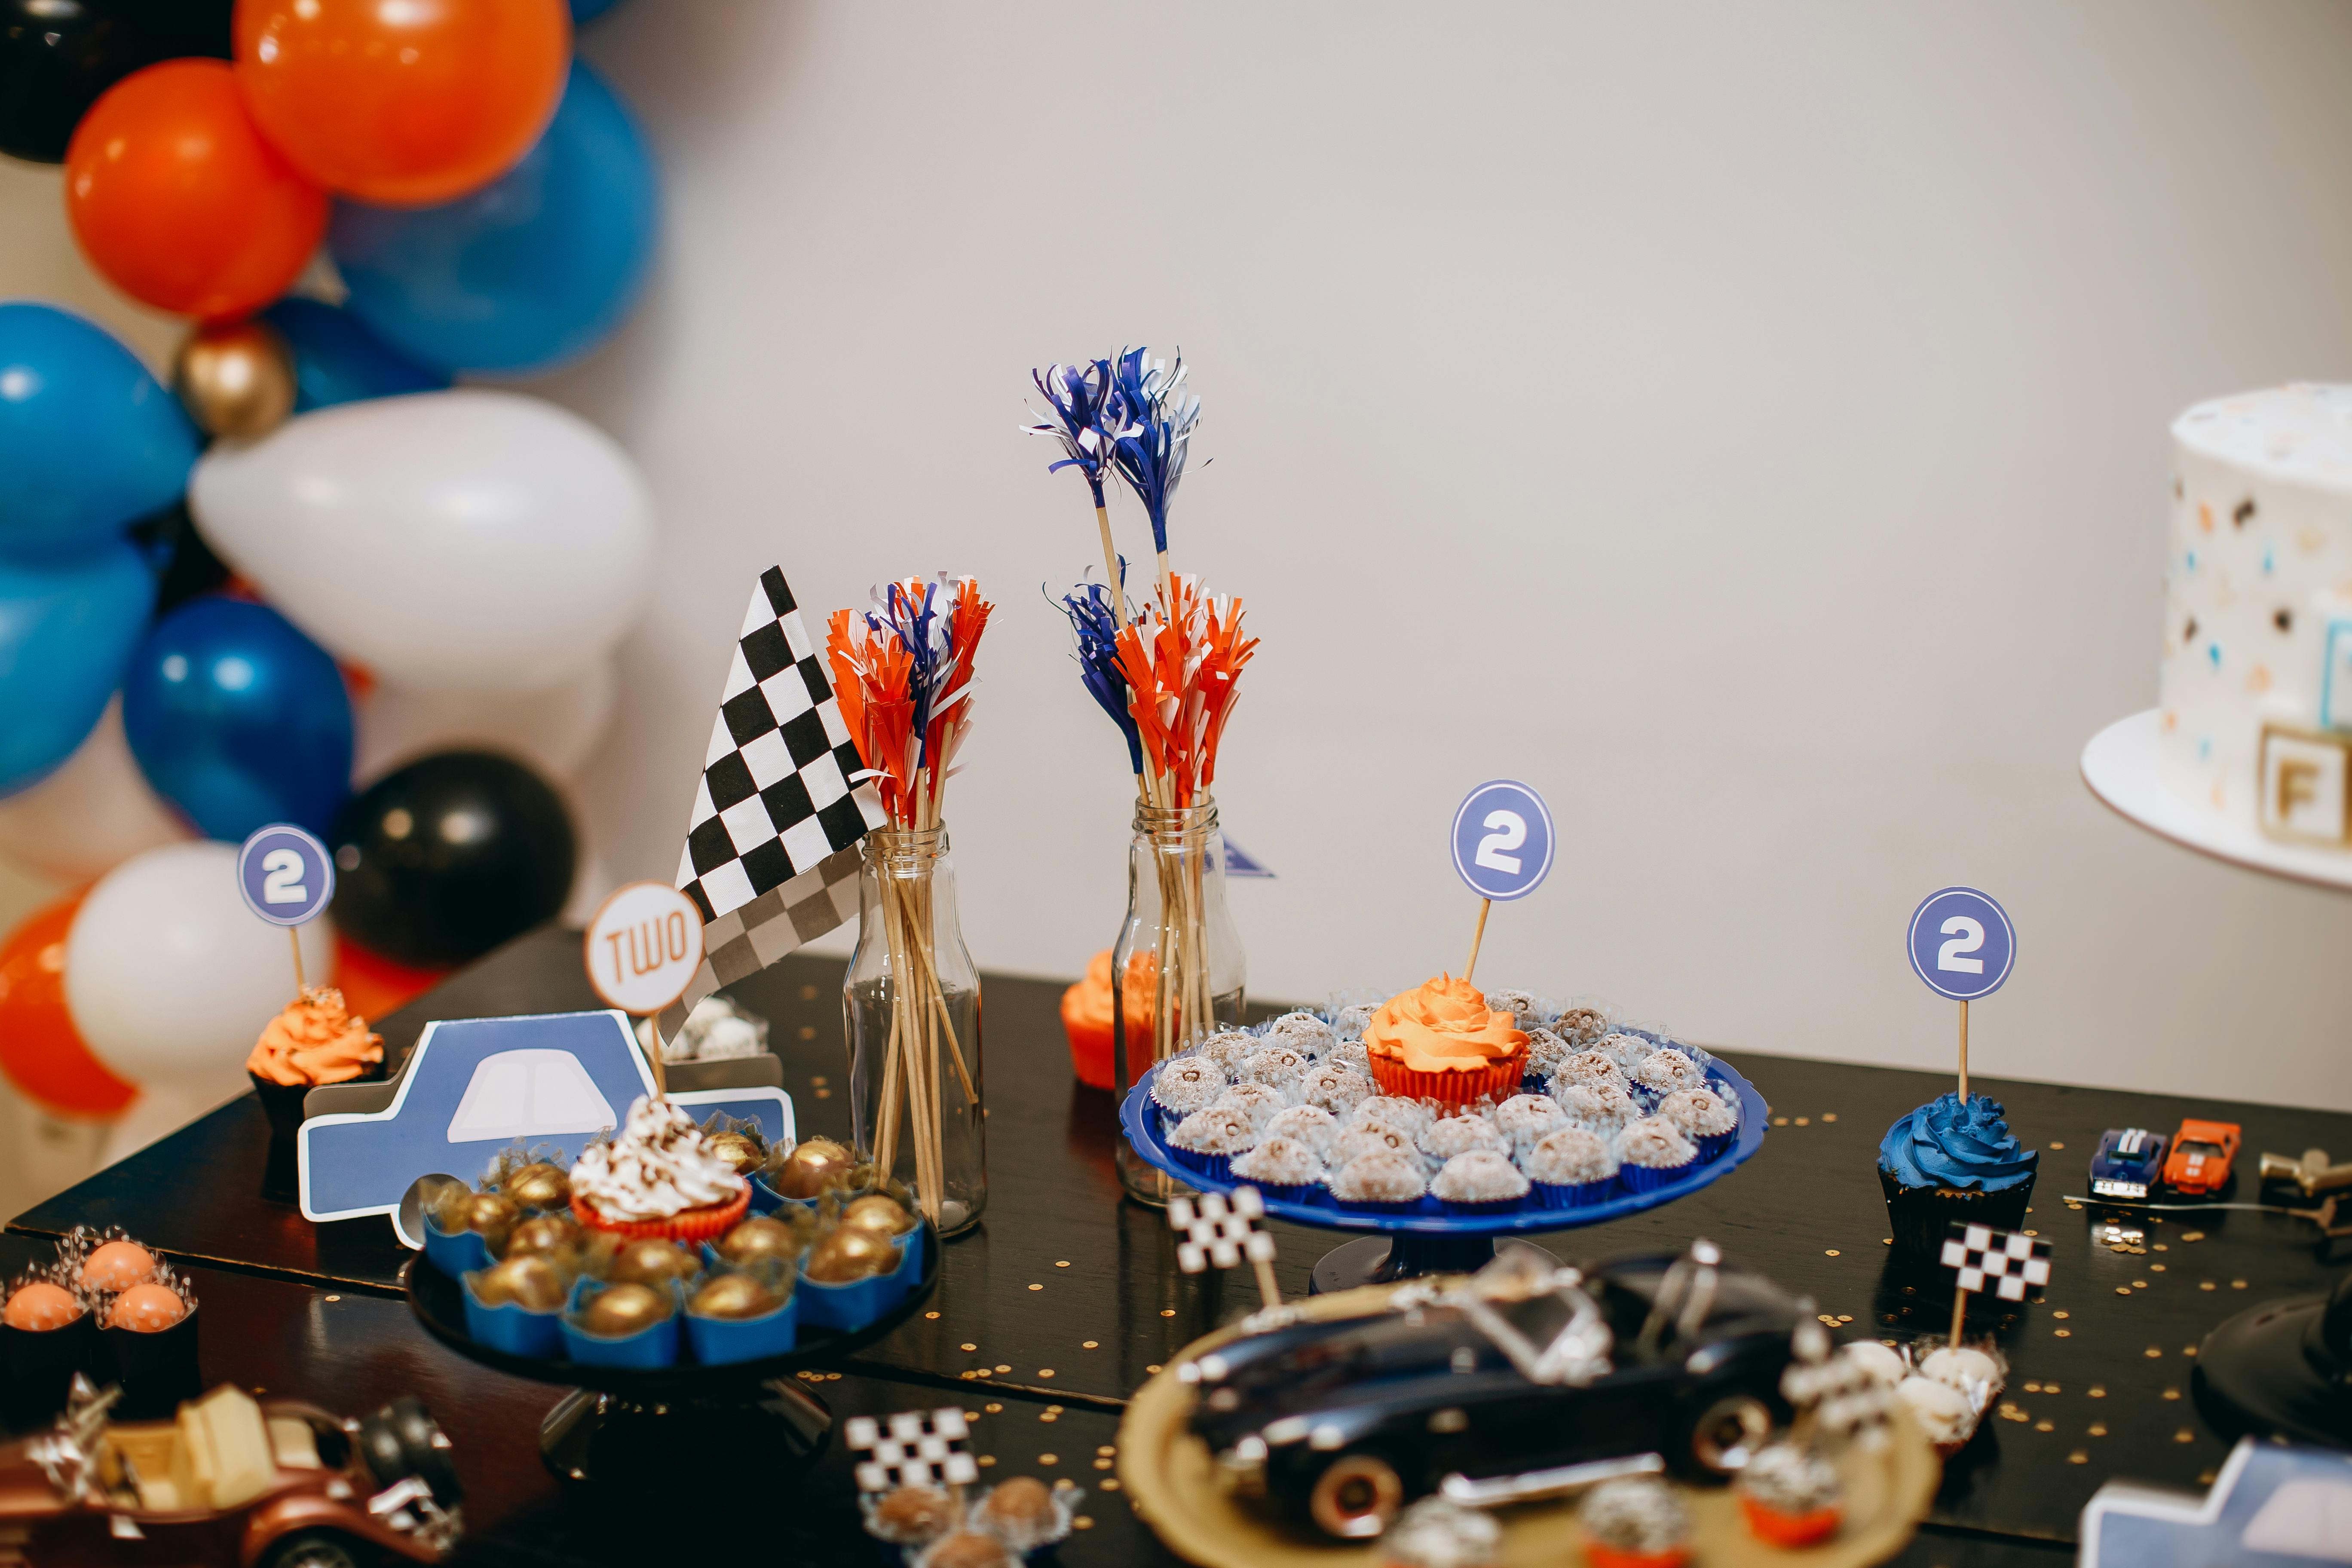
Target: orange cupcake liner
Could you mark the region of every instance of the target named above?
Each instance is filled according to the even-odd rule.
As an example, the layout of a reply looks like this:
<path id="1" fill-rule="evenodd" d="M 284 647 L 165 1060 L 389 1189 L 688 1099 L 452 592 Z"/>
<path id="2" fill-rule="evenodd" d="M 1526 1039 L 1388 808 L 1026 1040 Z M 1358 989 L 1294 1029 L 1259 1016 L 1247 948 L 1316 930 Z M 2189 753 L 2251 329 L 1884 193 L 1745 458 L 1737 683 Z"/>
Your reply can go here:
<path id="1" fill-rule="evenodd" d="M 751 1194 L 748 1182 L 730 1203 L 695 1208 L 661 1219 L 633 1221 L 619 1220 L 602 1215 L 585 1197 L 574 1194 L 572 1202 L 572 1213 L 583 1226 L 635 1239 L 667 1239 L 689 1244 L 717 1240 L 746 1216 Z"/>
<path id="2" fill-rule="evenodd" d="M 1376 1057 L 1370 1058 L 1371 1075 L 1385 1096 L 1432 1100 L 1449 1106 L 1469 1105 L 1486 1097 L 1500 1101 L 1515 1092 L 1523 1076 L 1526 1058 L 1524 1052 L 1504 1061 L 1486 1064 L 1475 1068 L 1422 1073 Z"/>
<path id="3" fill-rule="evenodd" d="M 1616 1548 L 1588 1538 L 1585 1548 L 1587 1559 L 1591 1568 L 1681 1568 L 1689 1562 L 1691 1554 L 1687 1547 L 1676 1546 L 1659 1552 L 1646 1552 Z"/>
<path id="4" fill-rule="evenodd" d="M 1834 1506 L 1823 1508 L 1801 1515 L 1785 1514 L 1764 1505 L 1754 1498 L 1743 1495 L 1739 1500 L 1751 1532 L 1769 1544 L 1789 1549 L 1815 1544 L 1834 1533 L 1841 1523 L 1841 1510 Z"/>

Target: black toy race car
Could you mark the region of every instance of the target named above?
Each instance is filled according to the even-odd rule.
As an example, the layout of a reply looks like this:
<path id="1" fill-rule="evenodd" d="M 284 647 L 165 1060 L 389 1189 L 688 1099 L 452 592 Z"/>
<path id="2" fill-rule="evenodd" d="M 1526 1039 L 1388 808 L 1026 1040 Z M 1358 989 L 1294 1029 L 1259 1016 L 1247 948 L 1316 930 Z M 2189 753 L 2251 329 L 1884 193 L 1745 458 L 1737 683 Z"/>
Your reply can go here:
<path id="1" fill-rule="evenodd" d="M 1796 1329 L 1811 1310 L 1757 1273 L 1725 1264 L 1716 1247 L 1701 1239 L 1686 1254 L 1627 1256 L 1591 1269 L 1556 1268 L 1531 1249 L 1509 1248 L 1471 1279 L 1450 1286 L 1408 1285 L 1374 1315 L 1311 1321 L 1280 1307 L 1250 1320 L 1255 1331 L 1178 1366 L 1177 1376 L 1199 1390 L 1190 1422 L 1238 1495 L 1260 1498 L 1333 1537 L 1377 1536 L 1406 1501 L 1433 1491 L 1467 1504 L 1490 1505 L 1562 1494 L 1618 1475 L 1673 1470 L 1700 1481 L 1734 1475 L 1790 1410 L 1780 1389 Z"/>

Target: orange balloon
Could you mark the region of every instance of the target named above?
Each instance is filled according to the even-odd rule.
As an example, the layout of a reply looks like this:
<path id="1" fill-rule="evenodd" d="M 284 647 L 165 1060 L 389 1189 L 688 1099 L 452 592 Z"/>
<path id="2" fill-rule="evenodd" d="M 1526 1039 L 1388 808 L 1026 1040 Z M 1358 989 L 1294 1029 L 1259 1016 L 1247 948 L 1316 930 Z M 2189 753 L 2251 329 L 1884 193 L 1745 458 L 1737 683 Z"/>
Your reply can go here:
<path id="1" fill-rule="evenodd" d="M 117 1077 L 90 1052 L 73 1024 L 64 998 L 63 976 L 68 932 L 83 897 L 79 892 L 37 912 L 0 944 L 0 1070 L 25 1097 L 60 1114 L 107 1119 L 121 1113 L 138 1093 L 136 1086 Z"/>
<path id="2" fill-rule="evenodd" d="M 533 146 L 551 118 L 563 89 L 571 58 L 571 18 L 567 0 L 238 0 L 235 17 L 236 75 L 255 119 L 268 137 L 310 178 L 335 192 L 383 206 L 423 206 L 447 203 L 506 174 Z"/>
<path id="3" fill-rule="evenodd" d="M 362 949 L 338 930 L 336 937 L 336 984 L 342 992 L 346 1007 L 352 1013 L 375 1023 L 438 984 L 449 971 L 413 969 Z"/>
<path id="4" fill-rule="evenodd" d="M 244 315 L 275 300 L 298 277 L 320 242 L 329 215 L 326 194 L 299 174 L 260 137 L 247 113 L 230 66 L 225 61 L 193 58 L 166 61 L 138 71 L 110 89 L 82 118 L 67 150 L 66 189 L 68 216 L 84 254 L 118 289 L 153 307 L 205 320 Z"/>

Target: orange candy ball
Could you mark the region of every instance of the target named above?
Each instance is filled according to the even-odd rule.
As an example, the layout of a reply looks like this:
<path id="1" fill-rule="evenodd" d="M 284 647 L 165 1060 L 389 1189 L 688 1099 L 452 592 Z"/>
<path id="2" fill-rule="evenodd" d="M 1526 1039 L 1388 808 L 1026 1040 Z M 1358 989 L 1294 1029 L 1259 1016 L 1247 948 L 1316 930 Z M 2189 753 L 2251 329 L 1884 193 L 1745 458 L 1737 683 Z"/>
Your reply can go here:
<path id="1" fill-rule="evenodd" d="M 164 1285 L 151 1282 L 135 1285 L 116 1300 L 109 1318 L 109 1326 L 142 1332 L 159 1332 L 174 1325 L 186 1315 L 186 1304 L 177 1293 Z"/>
<path id="2" fill-rule="evenodd" d="M 84 116 L 71 140 L 66 160 L 66 206 L 77 239 L 90 262 L 121 290 L 154 308 L 206 320 L 241 316 L 272 301 L 296 279 L 320 241 L 329 214 L 326 194 L 299 174 L 263 140 L 247 115 L 231 67 L 223 61 L 194 58 L 171 60 L 139 70 L 110 89 Z"/>
<path id="3" fill-rule="evenodd" d="M 48 1331 L 67 1326 L 82 1314 L 83 1308 L 71 1293 L 52 1282 L 36 1281 L 20 1288 L 8 1300 L 0 1319 L 9 1327 L 22 1331 Z"/>
<path id="4" fill-rule="evenodd" d="M 421 206 L 446 204 L 498 178 L 528 153 L 550 121 L 568 79 L 572 38 L 567 0 L 242 0 L 236 12 L 236 71 L 255 121 L 274 144 L 309 178 L 341 195 L 380 205 Z"/>
<path id="5" fill-rule="evenodd" d="M 110 1292 L 125 1290 L 152 1278 L 157 1263 L 151 1252 L 132 1241 L 116 1240 L 103 1244 L 92 1251 L 84 1263 L 79 1279 L 89 1289 Z"/>

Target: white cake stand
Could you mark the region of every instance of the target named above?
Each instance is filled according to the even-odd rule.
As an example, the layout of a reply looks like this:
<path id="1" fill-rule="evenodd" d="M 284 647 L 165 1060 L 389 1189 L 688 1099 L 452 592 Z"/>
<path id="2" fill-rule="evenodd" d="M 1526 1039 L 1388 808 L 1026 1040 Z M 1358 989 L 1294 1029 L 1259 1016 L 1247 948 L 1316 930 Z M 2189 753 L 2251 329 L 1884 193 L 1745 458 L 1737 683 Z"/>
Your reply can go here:
<path id="1" fill-rule="evenodd" d="M 2343 1379 L 2352 1365 L 2352 1274 L 2347 1274 L 2331 1292 L 2265 1303 L 2235 1315 L 2212 1331 L 2201 1344 L 2192 1381 L 2199 1405 L 2217 1426 L 2234 1432 L 2249 1431 L 2336 1447 L 2352 1447 L 2352 1398 Z M 2158 776 L 2158 712 L 2153 709 L 2114 722 L 2093 738 L 2082 753 L 2081 773 L 2091 793 L 2126 819 L 2178 844 L 2245 868 L 2329 888 L 2352 890 L 2352 853 L 2293 847 L 2270 840 L 2250 828 L 2225 822 L 2182 799 Z"/>
<path id="2" fill-rule="evenodd" d="M 2300 847 L 2272 840 L 2250 826 L 2225 820 L 2181 797 L 2158 774 L 2158 711 L 2152 709 L 2118 721 L 2098 732 L 2084 747 L 2080 764 L 2084 781 L 2095 796 L 2123 817 L 2168 840 L 2221 860 L 2261 872 L 2333 889 L 2352 889 L 2352 851 Z"/>

